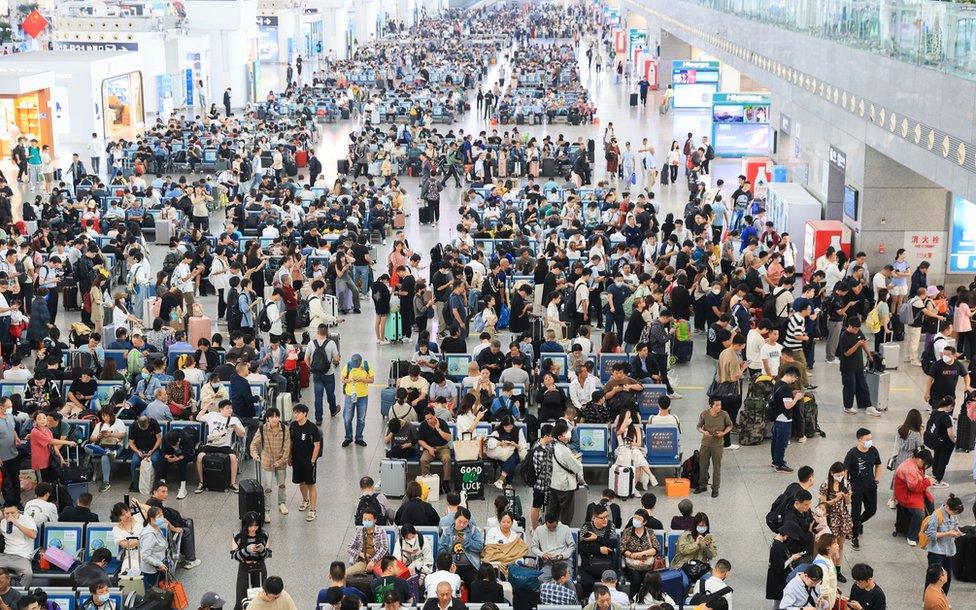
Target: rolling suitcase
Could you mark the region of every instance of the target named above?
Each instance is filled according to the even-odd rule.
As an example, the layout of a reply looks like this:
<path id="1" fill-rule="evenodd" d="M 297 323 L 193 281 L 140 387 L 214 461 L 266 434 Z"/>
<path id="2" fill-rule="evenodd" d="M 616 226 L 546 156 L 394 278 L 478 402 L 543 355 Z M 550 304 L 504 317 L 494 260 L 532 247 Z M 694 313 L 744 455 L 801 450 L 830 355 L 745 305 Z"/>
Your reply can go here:
<path id="1" fill-rule="evenodd" d="M 381 403 L 380 405 L 382 417 L 385 419 L 389 417 L 390 410 L 395 402 L 396 398 L 397 389 L 393 387 L 386 387 L 381 390 Z"/>
<path id="2" fill-rule="evenodd" d="M 406 460 L 400 459 L 383 459 L 380 463 L 380 488 L 383 494 L 389 497 L 403 497 L 405 494 L 406 476 Z"/>
<path id="3" fill-rule="evenodd" d="M 891 536 L 908 536 L 911 523 L 911 516 L 910 512 L 899 504 L 896 508 L 896 515 L 895 528 Z"/>
<path id="4" fill-rule="evenodd" d="M 678 363 L 685 363 L 690 362 L 693 352 L 694 343 L 691 341 L 675 341 L 673 345 L 673 353 Z"/>
<path id="5" fill-rule="evenodd" d="M 310 385 L 310 369 L 308 364 L 302 359 L 299 363 L 299 384 L 302 389 L 308 388 Z"/>
<path id="6" fill-rule="evenodd" d="M 158 297 L 148 297 L 143 302 L 143 308 L 142 315 L 144 326 L 147 328 L 152 328 L 154 319 L 159 315 L 161 304 L 161 299 Z"/>
<path id="7" fill-rule="evenodd" d="M 634 471 L 631 466 L 627 466 L 614 464 L 609 467 L 608 486 L 618 497 L 623 499 L 630 498 L 634 493 Z"/>
<path id="8" fill-rule="evenodd" d="M 881 356 L 886 370 L 894 369 L 898 369 L 900 361 L 900 343 L 892 342 L 886 342 L 881 345 Z"/>
<path id="9" fill-rule="evenodd" d="M 629 101 L 629 105 L 632 107 L 636 107 L 638 104 L 638 93 L 631 93 L 630 96 Z"/>
<path id="10" fill-rule="evenodd" d="M 64 309 L 67 311 L 81 311 L 81 305 L 78 296 L 78 291 L 77 284 L 73 286 L 65 287 L 63 290 L 63 297 Z"/>
<path id="11" fill-rule="evenodd" d="M 684 574 L 682 570 L 678 569 L 667 569 L 658 571 L 661 578 L 662 586 L 662 591 L 674 600 L 680 603 L 684 598 L 685 593 L 684 588 Z"/>
<path id="12" fill-rule="evenodd" d="M 192 347 L 197 347 L 200 339 L 210 339 L 212 335 L 212 321 L 210 317 L 190 317 L 189 321 L 188 336 L 189 342 Z"/>
<path id="13" fill-rule="evenodd" d="M 432 222 L 432 213 L 429 207 L 425 205 L 418 206 L 419 222 L 422 224 L 427 224 Z"/>
<path id="14" fill-rule="evenodd" d="M 587 510 L 588 500 L 588 489 L 585 487 L 580 487 L 573 493 L 572 500 L 572 517 L 570 521 L 573 524 L 572 527 L 576 527 L 580 526 L 584 523 Z"/>
<path id="15" fill-rule="evenodd" d="M 339 175 L 345 175 L 349 173 L 349 161 L 346 159 L 338 159 L 337 162 L 337 171 Z"/>
<path id="16" fill-rule="evenodd" d="M 275 406 L 278 408 L 282 421 L 291 421 L 293 410 L 293 399 L 292 394 L 286 392 L 282 392 L 275 398 Z"/>
<path id="17" fill-rule="evenodd" d="M 891 384 L 891 373 L 886 372 L 878 373 L 871 371 L 866 371 L 865 376 L 869 391 L 871 405 L 882 411 L 888 409 Z"/>
<path id="18" fill-rule="evenodd" d="M 207 453 L 203 459 L 203 485 L 207 490 L 221 492 L 227 489 L 230 484 L 230 460 L 228 454 L 218 453 Z"/>
<path id="19" fill-rule="evenodd" d="M 308 152 L 304 150 L 297 150 L 294 156 L 297 167 L 302 168 L 306 167 L 308 164 Z"/>
<path id="20" fill-rule="evenodd" d="M 264 491 L 262 486 L 256 479 L 244 479 L 239 482 L 239 517 L 242 518 L 246 513 L 251 512 L 257 513 L 262 519 L 265 511 L 265 504 Z"/>
<path id="21" fill-rule="evenodd" d="M 556 164 L 555 159 L 551 158 L 547 158 L 542 160 L 542 176 L 549 177 L 554 177 L 556 174 Z"/>
<path id="22" fill-rule="evenodd" d="M 388 316 L 386 321 L 384 338 L 388 341 L 401 341 L 403 337 L 402 318 L 400 312 L 391 312 Z"/>
<path id="23" fill-rule="evenodd" d="M 329 325 L 334 325 L 338 323 L 339 311 L 338 299 L 336 296 L 327 294 L 322 296 L 321 304 L 326 315 L 327 325 L 329 320 L 334 321 Z"/>
<path id="24" fill-rule="evenodd" d="M 952 558 L 952 569 L 954 578 L 959 581 L 964 582 L 976 582 L 976 528 L 969 526 L 960 527 L 960 530 L 964 535 L 955 539 L 956 554 Z"/>
<path id="25" fill-rule="evenodd" d="M 976 393 L 971 393 L 966 396 L 958 413 L 956 433 L 956 449 L 967 452 L 972 452 L 976 443 L 976 428 L 969 416 L 969 406 L 972 401 L 976 400 Z"/>
<path id="26" fill-rule="evenodd" d="M 173 221 L 166 219 L 155 219 L 155 245 L 168 245 L 173 233 Z"/>

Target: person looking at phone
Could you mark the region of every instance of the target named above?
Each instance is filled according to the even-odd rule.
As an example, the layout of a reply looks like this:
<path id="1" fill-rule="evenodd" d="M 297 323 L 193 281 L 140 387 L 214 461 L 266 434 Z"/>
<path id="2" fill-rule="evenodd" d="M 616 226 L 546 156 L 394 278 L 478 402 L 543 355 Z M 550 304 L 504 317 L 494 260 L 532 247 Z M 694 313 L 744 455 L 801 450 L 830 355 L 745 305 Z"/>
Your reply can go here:
<path id="1" fill-rule="evenodd" d="M 230 547 L 232 559 L 238 562 L 235 608 L 240 609 L 243 600 L 247 597 L 248 589 L 261 586 L 267 578 L 267 568 L 265 562 L 271 556 L 272 552 L 268 545 L 269 537 L 267 533 L 263 531 L 263 516 L 253 511 L 245 513 L 242 518 L 240 531 L 233 536 Z"/>

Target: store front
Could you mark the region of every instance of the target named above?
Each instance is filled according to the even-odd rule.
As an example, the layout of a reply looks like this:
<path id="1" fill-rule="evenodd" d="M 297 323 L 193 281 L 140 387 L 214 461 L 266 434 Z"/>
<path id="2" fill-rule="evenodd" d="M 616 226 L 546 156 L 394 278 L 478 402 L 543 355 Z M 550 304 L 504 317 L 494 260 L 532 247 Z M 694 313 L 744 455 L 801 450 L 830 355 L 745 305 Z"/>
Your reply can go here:
<path id="1" fill-rule="evenodd" d="M 21 70 L 0 70 L 0 157 L 8 159 L 19 138 L 37 139 L 39 143 L 54 146 L 54 115 L 51 102 L 54 76 L 52 72 Z"/>

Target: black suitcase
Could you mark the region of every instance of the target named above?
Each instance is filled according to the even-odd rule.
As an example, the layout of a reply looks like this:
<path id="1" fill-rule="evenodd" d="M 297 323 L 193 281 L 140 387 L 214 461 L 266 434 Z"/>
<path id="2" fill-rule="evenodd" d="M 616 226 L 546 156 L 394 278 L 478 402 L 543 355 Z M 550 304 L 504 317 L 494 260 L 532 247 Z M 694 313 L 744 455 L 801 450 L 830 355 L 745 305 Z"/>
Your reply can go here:
<path id="1" fill-rule="evenodd" d="M 592 164 L 595 160 L 595 139 L 587 139 L 587 155 L 588 161 Z"/>
<path id="2" fill-rule="evenodd" d="M 976 444 L 976 428 L 967 413 L 966 401 L 964 401 L 962 407 L 958 413 L 956 435 L 956 449 L 967 452 L 971 452 L 974 448 L 974 444 Z"/>
<path id="3" fill-rule="evenodd" d="M 344 108 L 342 109 L 341 110 L 341 118 L 345 120 L 350 118 L 350 113 L 348 109 Z"/>
<path id="4" fill-rule="evenodd" d="M 954 578 L 959 581 L 966 582 L 976 582 L 976 528 L 969 526 L 959 528 L 964 535 L 955 539 L 956 553 L 952 558 L 952 569 Z"/>
<path id="5" fill-rule="evenodd" d="M 542 176 L 547 177 L 554 177 L 556 174 L 556 164 L 555 159 L 551 158 L 547 158 L 542 160 Z"/>
<path id="6" fill-rule="evenodd" d="M 903 536 L 907 537 L 909 533 L 911 522 L 911 513 L 900 505 L 896 506 L 896 515 L 895 528 L 891 536 Z"/>
<path id="7" fill-rule="evenodd" d="M 423 224 L 432 223 L 432 213 L 430 209 L 425 205 L 421 205 L 418 212 L 419 214 L 419 222 Z"/>
<path id="8" fill-rule="evenodd" d="M 337 172 L 341 175 L 345 175 L 349 173 L 349 161 L 346 159 L 338 159 L 337 162 Z"/>
<path id="9" fill-rule="evenodd" d="M 138 601 L 132 606 L 132 610 L 168 610 L 172 607 L 173 593 L 169 590 L 158 587 L 153 587 Z"/>
<path id="10" fill-rule="evenodd" d="M 638 104 L 638 94 L 636 93 L 631 93 L 630 96 L 630 106 L 635 108 Z"/>
<path id="11" fill-rule="evenodd" d="M 221 492 L 227 489 L 230 485 L 230 459 L 228 454 L 218 453 L 208 453 L 204 456 L 203 463 L 203 482 L 204 486 L 207 490 Z"/>
<path id="12" fill-rule="evenodd" d="M 78 290 L 77 286 L 63 288 L 63 299 L 64 309 L 67 311 L 81 311 L 81 306 L 78 297 Z"/>
<path id="13" fill-rule="evenodd" d="M 673 353 L 678 363 L 685 363 L 690 362 L 693 352 L 694 343 L 691 341 L 679 341 L 675 340 L 673 344 Z"/>
<path id="14" fill-rule="evenodd" d="M 902 342 L 905 338 L 905 325 L 897 315 L 893 315 L 890 319 L 892 330 L 892 341 L 897 342 Z"/>
<path id="15" fill-rule="evenodd" d="M 244 479 L 239 482 L 239 517 L 242 518 L 247 512 L 253 512 L 262 517 L 265 511 L 265 500 L 262 486 L 256 479 Z M 261 468 L 259 463 L 256 468 Z"/>

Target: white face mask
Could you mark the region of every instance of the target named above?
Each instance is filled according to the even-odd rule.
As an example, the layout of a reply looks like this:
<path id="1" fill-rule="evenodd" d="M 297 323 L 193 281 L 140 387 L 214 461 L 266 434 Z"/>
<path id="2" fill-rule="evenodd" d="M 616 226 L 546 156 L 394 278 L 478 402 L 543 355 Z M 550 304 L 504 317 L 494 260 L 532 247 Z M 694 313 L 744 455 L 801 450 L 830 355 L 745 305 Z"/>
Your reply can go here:
<path id="1" fill-rule="evenodd" d="M 942 358 L 943 362 L 947 364 L 951 364 L 952 362 L 952 356 L 947 355 L 943 355 Z"/>
<path id="2" fill-rule="evenodd" d="M 873 445 L 873 440 L 867 440 L 863 442 L 865 449 L 870 449 Z"/>
<path id="3" fill-rule="evenodd" d="M 834 475 L 833 476 L 834 480 L 838 482 L 842 482 L 844 479 L 845 478 L 844 475 L 840 474 L 836 474 Z"/>
<path id="4" fill-rule="evenodd" d="M 712 293 L 716 295 L 720 294 L 721 290 L 720 288 L 713 288 L 711 291 Z"/>

